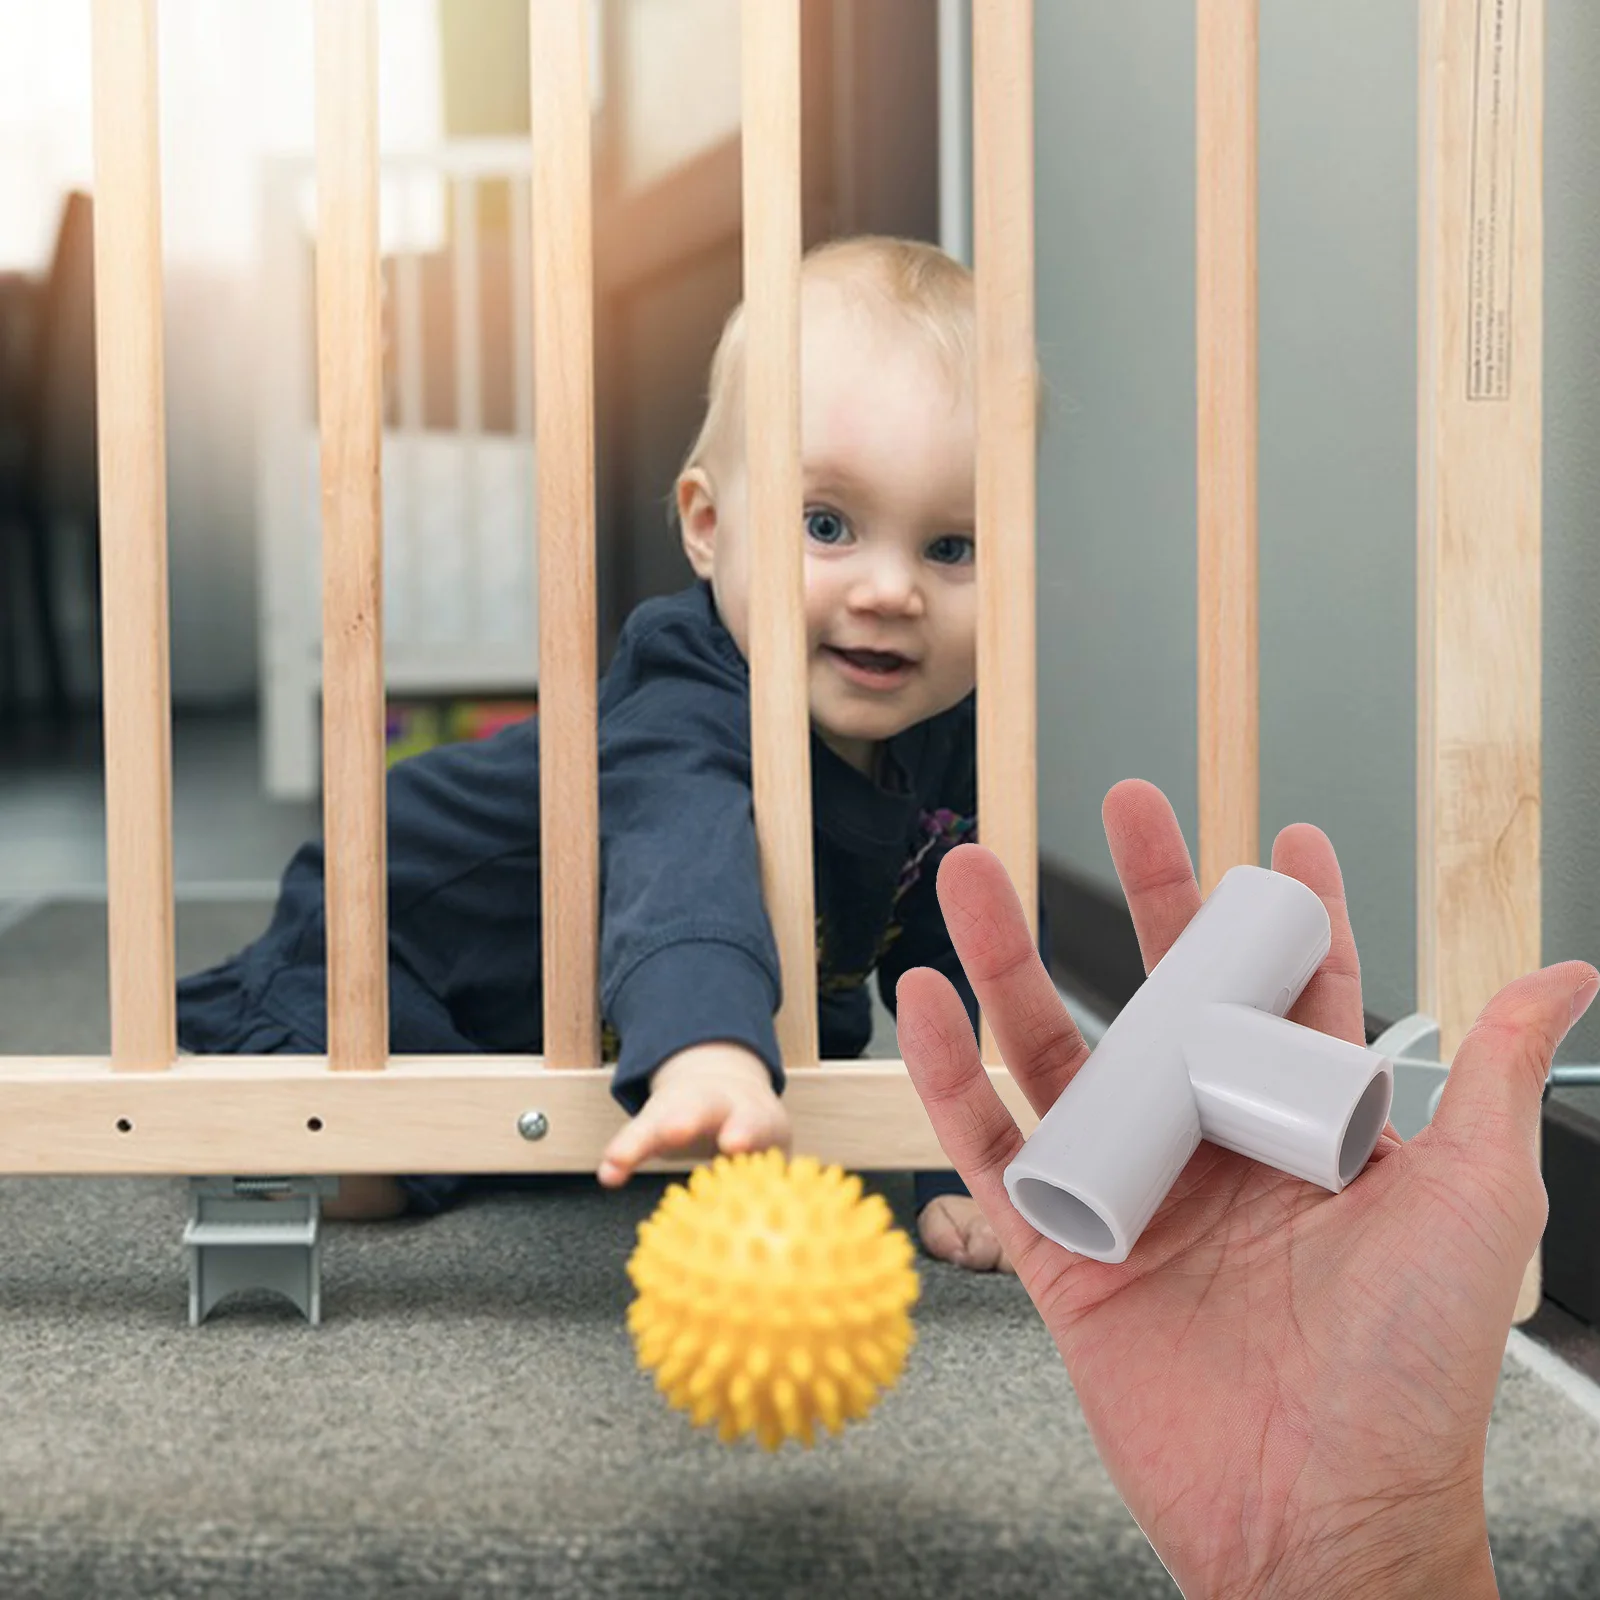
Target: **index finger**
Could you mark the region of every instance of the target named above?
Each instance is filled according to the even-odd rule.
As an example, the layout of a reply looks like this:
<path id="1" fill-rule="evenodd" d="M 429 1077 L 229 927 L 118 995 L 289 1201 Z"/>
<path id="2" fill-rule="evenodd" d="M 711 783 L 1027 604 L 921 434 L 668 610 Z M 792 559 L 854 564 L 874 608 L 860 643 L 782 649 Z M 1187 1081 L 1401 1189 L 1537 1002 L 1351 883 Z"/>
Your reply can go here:
<path id="1" fill-rule="evenodd" d="M 714 1154 L 714 1138 L 726 1109 L 713 1103 L 697 1105 L 654 1096 L 612 1139 L 603 1153 L 597 1176 L 604 1187 L 616 1187 L 627 1181 L 639 1166 L 656 1156 L 671 1153 L 695 1154 L 694 1141 L 702 1141 L 704 1154 Z"/>

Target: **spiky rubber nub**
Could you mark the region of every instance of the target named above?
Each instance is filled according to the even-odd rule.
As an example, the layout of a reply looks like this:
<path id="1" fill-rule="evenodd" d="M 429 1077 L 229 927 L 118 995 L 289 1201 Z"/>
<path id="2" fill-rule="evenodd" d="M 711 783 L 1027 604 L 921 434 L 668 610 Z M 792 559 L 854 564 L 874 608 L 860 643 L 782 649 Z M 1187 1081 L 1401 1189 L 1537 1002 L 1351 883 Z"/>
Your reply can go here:
<path id="1" fill-rule="evenodd" d="M 832 1433 L 866 1414 L 900 1377 L 915 1335 L 908 1312 L 920 1293 L 912 1245 L 880 1195 L 863 1196 L 861 1180 L 804 1155 L 789 1162 L 779 1150 L 718 1157 L 668 1189 L 654 1214 L 640 1225 L 638 1243 L 626 1269 L 638 1293 L 627 1314 L 641 1367 L 654 1373 L 658 1388 L 699 1427 L 714 1423 L 725 1443 L 752 1434 L 770 1451 L 793 1437 L 810 1447 L 819 1426 Z"/>

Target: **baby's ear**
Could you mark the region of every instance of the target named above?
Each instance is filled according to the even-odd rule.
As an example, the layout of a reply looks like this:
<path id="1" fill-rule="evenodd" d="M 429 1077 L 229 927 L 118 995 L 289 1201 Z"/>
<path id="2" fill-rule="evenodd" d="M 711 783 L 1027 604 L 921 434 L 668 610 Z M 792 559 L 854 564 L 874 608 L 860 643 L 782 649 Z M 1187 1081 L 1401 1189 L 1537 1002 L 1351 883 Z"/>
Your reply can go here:
<path id="1" fill-rule="evenodd" d="M 685 554 L 698 578 L 711 579 L 713 571 L 713 557 L 717 524 L 717 510 L 709 477 L 702 468 L 694 467 L 681 474 L 676 484 L 676 502 L 679 526 Z"/>

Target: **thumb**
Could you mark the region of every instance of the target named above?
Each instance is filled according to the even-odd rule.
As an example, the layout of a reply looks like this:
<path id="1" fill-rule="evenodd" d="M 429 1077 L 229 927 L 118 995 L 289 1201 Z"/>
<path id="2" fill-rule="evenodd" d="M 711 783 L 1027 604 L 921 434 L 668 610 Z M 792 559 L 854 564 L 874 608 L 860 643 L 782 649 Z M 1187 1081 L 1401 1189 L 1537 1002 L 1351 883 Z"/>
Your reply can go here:
<path id="1" fill-rule="evenodd" d="M 1485 1007 L 1457 1049 L 1431 1126 L 1464 1143 L 1476 1142 L 1495 1129 L 1508 1130 L 1509 1137 L 1531 1154 L 1541 1111 L 1541 1100 L 1554 1052 L 1600 988 L 1600 972 L 1584 961 L 1567 961 L 1529 973 L 1502 988 Z"/>

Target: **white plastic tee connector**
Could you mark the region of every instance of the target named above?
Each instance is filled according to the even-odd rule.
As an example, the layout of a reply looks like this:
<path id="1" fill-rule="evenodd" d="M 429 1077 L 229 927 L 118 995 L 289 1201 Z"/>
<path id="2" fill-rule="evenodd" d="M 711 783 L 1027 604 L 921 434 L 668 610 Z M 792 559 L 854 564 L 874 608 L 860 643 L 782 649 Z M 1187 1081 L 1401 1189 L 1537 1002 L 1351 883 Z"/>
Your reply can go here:
<path id="1" fill-rule="evenodd" d="M 1393 1092 L 1393 1064 L 1384 1054 L 1287 1021 L 1285 1016 L 1328 953 L 1332 928 L 1317 893 L 1293 877 L 1249 864 L 1230 869 L 1123 1010 L 1003 1174 L 1014 1207 L 1036 1228 L 1072 1252 L 1110 1263 L 1125 1260 L 1202 1138 L 1339 1193 L 1362 1171 L 1387 1121 Z"/>

